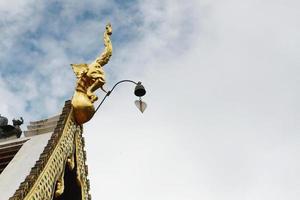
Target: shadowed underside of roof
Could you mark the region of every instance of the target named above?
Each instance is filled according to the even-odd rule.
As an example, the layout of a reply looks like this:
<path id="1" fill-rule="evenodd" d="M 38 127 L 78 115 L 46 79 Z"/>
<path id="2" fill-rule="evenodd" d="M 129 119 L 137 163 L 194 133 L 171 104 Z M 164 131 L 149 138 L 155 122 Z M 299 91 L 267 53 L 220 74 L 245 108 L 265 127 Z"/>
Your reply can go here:
<path id="1" fill-rule="evenodd" d="M 28 139 L 21 139 L 21 140 L 10 143 L 2 144 L 0 144 L 0 175 L 2 172 L 10 162 L 22 146 Z"/>

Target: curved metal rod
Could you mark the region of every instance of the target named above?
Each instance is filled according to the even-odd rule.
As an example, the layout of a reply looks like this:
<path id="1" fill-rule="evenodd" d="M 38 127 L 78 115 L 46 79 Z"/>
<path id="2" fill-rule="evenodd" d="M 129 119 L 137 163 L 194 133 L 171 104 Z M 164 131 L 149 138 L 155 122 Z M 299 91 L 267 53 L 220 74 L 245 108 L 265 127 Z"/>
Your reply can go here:
<path id="1" fill-rule="evenodd" d="M 112 89 L 111 90 L 107 92 L 105 96 L 100 103 L 95 111 L 93 115 L 94 115 L 102 104 L 106 98 L 107 97 L 111 94 L 115 87 L 121 83 L 126 82 L 130 82 L 135 84 L 136 85 L 138 84 L 134 81 L 130 80 L 122 80 L 118 82 L 112 87 Z"/>

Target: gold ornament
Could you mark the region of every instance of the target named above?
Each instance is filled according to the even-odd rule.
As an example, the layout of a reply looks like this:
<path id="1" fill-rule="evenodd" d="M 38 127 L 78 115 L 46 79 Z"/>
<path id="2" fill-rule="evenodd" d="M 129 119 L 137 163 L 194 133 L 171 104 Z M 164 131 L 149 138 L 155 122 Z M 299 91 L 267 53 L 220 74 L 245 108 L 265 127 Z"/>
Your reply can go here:
<path id="1" fill-rule="evenodd" d="M 112 55 L 112 44 L 110 38 L 112 31 L 112 27 L 110 23 L 106 24 L 106 29 L 104 33 L 104 45 L 105 47 L 103 52 L 95 61 L 90 64 L 71 64 L 73 70 L 77 78 L 77 82 L 75 91 L 74 95 L 72 99 L 72 107 L 73 105 L 75 119 L 78 124 L 82 124 L 90 120 L 94 114 L 95 110 L 93 103 L 99 98 L 93 93 L 100 88 L 107 93 L 103 87 L 105 83 L 105 77 L 104 73 L 103 66 L 108 63 L 109 60 Z"/>

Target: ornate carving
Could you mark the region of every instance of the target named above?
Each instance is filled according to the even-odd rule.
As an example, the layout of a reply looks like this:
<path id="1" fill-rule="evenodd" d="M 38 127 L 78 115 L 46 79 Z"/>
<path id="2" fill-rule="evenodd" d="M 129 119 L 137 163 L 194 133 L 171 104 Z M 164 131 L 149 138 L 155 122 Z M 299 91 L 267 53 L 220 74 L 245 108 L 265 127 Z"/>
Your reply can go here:
<path id="1" fill-rule="evenodd" d="M 45 200 L 52 199 L 54 193 L 57 197 L 62 194 L 64 189 L 64 183 L 63 179 L 64 175 L 64 170 L 66 166 L 67 159 L 72 156 L 75 147 L 74 143 L 75 135 L 77 130 L 76 125 L 73 120 L 71 114 L 66 124 L 61 137 L 58 142 L 58 143 L 47 162 L 44 168 L 39 175 L 39 176 L 29 193 L 24 199 L 26 200 L 41 199 Z M 57 188 L 55 192 L 55 188 Z"/>
<path id="2" fill-rule="evenodd" d="M 103 66 L 108 63 L 109 60 L 112 55 L 112 44 L 110 38 L 111 33 L 112 35 L 112 28 L 111 24 L 107 24 L 106 29 L 104 33 L 104 44 L 105 48 L 103 52 L 95 61 L 90 64 L 71 64 L 73 70 L 77 78 L 77 83 L 75 92 L 72 100 L 72 104 L 74 108 L 75 119 L 78 124 L 83 124 L 91 119 L 95 111 L 93 104 L 98 98 L 93 92 L 100 88 L 105 92 L 106 92 L 103 87 L 105 83 L 105 77 L 104 73 Z"/>
<path id="3" fill-rule="evenodd" d="M 86 161 L 82 158 L 83 152 L 83 148 L 82 128 L 75 122 L 72 108 L 66 111 L 65 107 L 54 133 L 48 143 L 36 164 L 32 169 L 29 176 L 25 180 L 10 200 L 48 200 L 52 199 L 54 195 L 59 197 L 64 191 L 64 172 L 66 166 L 74 170 L 76 162 L 77 176 L 81 180 L 77 182 L 81 185 L 82 194 L 82 200 L 89 200 L 88 187 L 88 182 L 86 170 L 82 170 L 82 166 L 87 166 L 83 163 Z"/>
<path id="4" fill-rule="evenodd" d="M 71 154 L 73 155 L 71 157 L 67 159 L 67 163 L 70 170 L 73 170 L 75 166 L 75 157 L 74 159 L 75 155 Z"/>
<path id="5" fill-rule="evenodd" d="M 77 176 L 77 180 L 81 186 L 82 192 L 82 197 L 85 197 L 85 200 L 86 200 L 90 199 L 88 198 L 89 194 L 88 195 L 89 187 L 89 181 L 87 178 L 87 173 L 88 171 L 86 170 L 87 166 L 85 164 L 86 158 L 86 154 L 84 150 L 84 140 L 82 136 L 82 130 L 81 132 L 82 127 L 78 127 L 79 130 L 76 133 L 75 139 L 76 149 Z"/>
<path id="6" fill-rule="evenodd" d="M 23 123 L 24 121 L 22 117 L 19 119 L 14 119 L 12 120 L 13 124 L 13 127 L 12 125 L 8 125 L 8 120 L 7 118 L 0 115 L 0 139 L 2 138 L 6 138 L 11 136 L 16 135 L 18 139 L 21 136 L 22 132 L 21 128 L 20 127 Z"/>
<path id="7" fill-rule="evenodd" d="M 57 197 L 63 194 L 64 190 L 64 170 L 57 181 L 56 186 L 55 196 Z"/>

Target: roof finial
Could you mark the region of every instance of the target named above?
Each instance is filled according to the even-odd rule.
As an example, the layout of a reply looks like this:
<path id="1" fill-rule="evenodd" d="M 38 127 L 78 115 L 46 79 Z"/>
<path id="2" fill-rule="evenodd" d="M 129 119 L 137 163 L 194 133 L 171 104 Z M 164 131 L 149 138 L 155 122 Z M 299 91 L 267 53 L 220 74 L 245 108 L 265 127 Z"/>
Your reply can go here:
<path id="1" fill-rule="evenodd" d="M 22 132 L 21 128 L 20 127 L 23 123 L 24 121 L 22 117 L 19 119 L 12 119 L 13 125 L 8 125 L 8 120 L 7 118 L 0 115 L 0 139 L 10 137 L 14 135 L 16 135 L 18 139 L 21 136 Z"/>
<path id="2" fill-rule="evenodd" d="M 90 120 L 94 114 L 95 110 L 93 103 L 99 99 L 94 93 L 97 89 L 101 88 L 105 93 L 106 91 L 103 87 L 105 83 L 105 77 L 103 67 L 105 65 L 109 62 L 110 58 L 112 55 L 112 44 L 110 38 L 112 31 L 112 27 L 109 22 L 106 26 L 103 38 L 105 47 L 103 52 L 100 56 L 95 59 L 95 61 L 90 64 L 71 64 L 77 78 L 77 82 L 76 89 L 74 95 L 72 99 L 72 105 L 74 109 L 74 115 L 77 123 L 82 124 Z"/>

